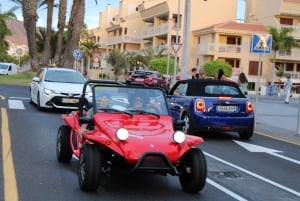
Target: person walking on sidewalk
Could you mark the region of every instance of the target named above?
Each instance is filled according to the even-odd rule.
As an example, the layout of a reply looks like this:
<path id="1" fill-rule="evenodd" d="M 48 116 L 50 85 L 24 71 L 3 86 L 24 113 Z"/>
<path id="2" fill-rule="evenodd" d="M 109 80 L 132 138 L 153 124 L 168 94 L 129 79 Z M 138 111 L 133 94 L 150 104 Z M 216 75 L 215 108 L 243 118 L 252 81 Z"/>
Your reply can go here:
<path id="1" fill-rule="evenodd" d="M 290 74 L 289 76 L 288 74 L 287 79 L 284 83 L 285 100 L 285 104 L 289 104 L 289 102 L 291 95 L 292 83 L 290 79 Z"/>

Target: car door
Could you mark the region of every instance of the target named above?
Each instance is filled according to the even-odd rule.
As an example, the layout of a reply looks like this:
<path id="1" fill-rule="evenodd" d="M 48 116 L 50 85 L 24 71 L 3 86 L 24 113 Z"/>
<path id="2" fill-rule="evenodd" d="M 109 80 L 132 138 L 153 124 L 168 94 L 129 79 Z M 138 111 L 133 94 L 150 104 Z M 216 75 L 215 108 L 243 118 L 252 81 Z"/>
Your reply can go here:
<path id="1" fill-rule="evenodd" d="M 179 83 L 175 88 L 171 90 L 171 93 L 167 96 L 167 100 L 170 113 L 174 120 L 178 120 L 181 118 L 181 114 L 184 109 L 188 103 L 190 98 L 186 96 L 186 95 L 188 84 L 187 82 L 183 83 Z"/>

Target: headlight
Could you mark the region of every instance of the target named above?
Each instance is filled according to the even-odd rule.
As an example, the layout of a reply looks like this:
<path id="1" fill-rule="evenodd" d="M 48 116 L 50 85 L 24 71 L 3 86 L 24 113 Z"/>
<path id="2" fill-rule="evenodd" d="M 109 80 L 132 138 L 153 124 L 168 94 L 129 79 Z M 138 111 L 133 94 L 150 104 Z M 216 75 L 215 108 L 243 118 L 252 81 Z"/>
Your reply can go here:
<path id="1" fill-rule="evenodd" d="M 173 135 L 173 140 L 177 143 L 181 143 L 185 141 L 185 134 L 181 131 L 176 131 Z"/>
<path id="2" fill-rule="evenodd" d="M 51 90 L 47 89 L 44 89 L 44 93 L 48 95 L 51 93 Z"/>
<path id="3" fill-rule="evenodd" d="M 128 139 L 129 135 L 128 130 L 124 128 L 121 128 L 117 130 L 116 135 L 119 140 L 124 141 Z"/>

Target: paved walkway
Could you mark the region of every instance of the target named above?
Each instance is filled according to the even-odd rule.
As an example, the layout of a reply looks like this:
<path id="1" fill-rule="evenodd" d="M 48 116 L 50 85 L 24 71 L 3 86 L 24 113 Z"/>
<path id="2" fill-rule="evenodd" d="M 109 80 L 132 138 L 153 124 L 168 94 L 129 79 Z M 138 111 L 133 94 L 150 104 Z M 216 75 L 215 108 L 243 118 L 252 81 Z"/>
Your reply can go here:
<path id="1" fill-rule="evenodd" d="M 275 137 L 279 137 L 280 138 L 289 140 L 300 144 L 300 134 L 298 130 L 298 125 L 300 116 L 298 112 L 300 109 L 299 97 L 295 97 L 290 100 L 290 104 L 284 104 L 284 98 L 276 96 L 259 96 L 257 100 L 255 95 L 249 95 L 250 100 L 254 103 L 256 119 L 255 131 L 262 133 L 270 134 Z"/>

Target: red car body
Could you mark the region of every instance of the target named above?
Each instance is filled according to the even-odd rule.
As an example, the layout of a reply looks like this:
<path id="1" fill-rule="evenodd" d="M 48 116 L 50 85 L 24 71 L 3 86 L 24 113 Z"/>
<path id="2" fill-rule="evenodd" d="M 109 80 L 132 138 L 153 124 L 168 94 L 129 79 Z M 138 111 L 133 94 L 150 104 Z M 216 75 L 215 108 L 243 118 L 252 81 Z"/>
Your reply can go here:
<path id="1" fill-rule="evenodd" d="M 57 137 L 56 152 L 58 161 L 63 162 L 70 162 L 72 154 L 79 158 L 79 170 L 78 175 L 80 188 L 85 191 L 92 191 L 97 189 L 99 182 L 103 176 L 108 176 L 114 173 L 114 170 L 124 169 L 130 172 L 149 173 L 164 175 L 170 174 L 179 176 L 180 182 L 184 191 L 192 193 L 200 191 L 204 186 L 207 173 L 206 166 L 206 162 L 203 152 L 196 146 L 203 142 L 203 138 L 196 136 L 188 135 L 176 130 L 182 126 L 180 122 L 174 122 L 168 111 L 164 93 L 162 89 L 158 88 L 154 88 L 133 86 L 125 86 L 119 82 L 88 81 L 86 85 L 92 83 L 94 102 L 97 98 L 97 94 L 107 91 L 111 94 L 111 102 L 110 107 L 99 111 L 95 101 L 91 107 L 94 111 L 93 118 L 87 118 L 84 114 L 84 105 L 81 105 L 79 111 L 73 111 L 69 114 L 62 115 L 62 119 L 65 124 L 59 127 Z M 155 98 L 160 108 L 160 112 L 156 112 L 132 109 L 129 102 L 130 98 L 137 92 L 147 97 Z M 117 134 L 121 129 L 126 130 L 127 138 L 121 139 Z M 83 131 L 82 124 L 89 124 L 89 129 Z M 183 141 L 175 140 L 176 136 L 180 136 L 185 137 Z"/>

